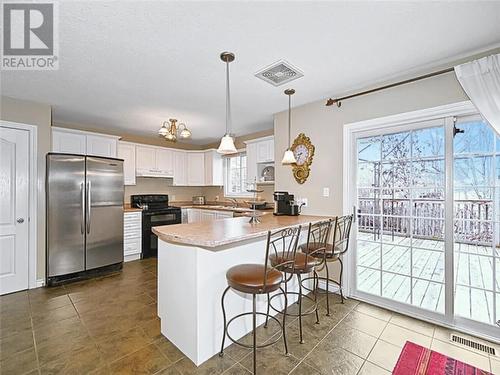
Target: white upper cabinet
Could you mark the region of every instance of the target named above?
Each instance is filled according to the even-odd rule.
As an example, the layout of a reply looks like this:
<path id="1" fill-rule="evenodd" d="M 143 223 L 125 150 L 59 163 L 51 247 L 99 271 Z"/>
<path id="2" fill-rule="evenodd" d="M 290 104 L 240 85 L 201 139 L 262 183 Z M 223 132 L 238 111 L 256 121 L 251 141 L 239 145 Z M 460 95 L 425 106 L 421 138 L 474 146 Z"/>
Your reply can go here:
<path id="1" fill-rule="evenodd" d="M 201 186 L 205 185 L 205 160 L 204 156 L 205 156 L 203 152 L 187 152 L 187 184 L 191 186 Z"/>
<path id="2" fill-rule="evenodd" d="M 263 163 L 274 162 L 274 139 L 265 139 L 267 140 L 260 141 L 255 143 L 257 147 L 257 163 Z"/>
<path id="3" fill-rule="evenodd" d="M 223 186 L 223 160 L 221 154 L 217 153 L 216 150 L 209 150 L 204 152 L 205 158 L 205 186 Z"/>
<path id="4" fill-rule="evenodd" d="M 83 154 L 87 153 L 86 152 L 86 137 L 84 134 L 67 132 L 68 131 L 61 131 L 53 129 L 52 132 L 52 151 L 60 153 Z"/>
<path id="5" fill-rule="evenodd" d="M 117 154 L 119 158 L 124 160 L 123 166 L 124 178 L 124 185 L 136 185 L 136 148 L 135 144 L 126 142 L 118 142 Z"/>
<path id="6" fill-rule="evenodd" d="M 174 172 L 173 185 L 180 186 L 187 186 L 187 171 L 186 173 L 187 165 L 187 153 L 184 151 L 173 151 L 174 163 Z"/>
<path id="7" fill-rule="evenodd" d="M 169 149 L 157 149 L 156 156 L 156 167 L 164 176 L 173 177 L 174 173 L 173 151 Z"/>
<path id="8" fill-rule="evenodd" d="M 77 154 L 117 158 L 117 144 L 119 137 L 69 129 L 52 127 L 52 152 Z"/>
<path id="9" fill-rule="evenodd" d="M 262 170 L 267 166 L 274 164 L 274 137 L 272 136 L 246 141 L 247 170 L 247 176 L 248 182 L 254 182 L 252 181 L 262 182 L 261 175 Z"/>
<path id="10" fill-rule="evenodd" d="M 138 145 L 136 147 L 136 172 L 137 176 L 151 176 L 156 174 L 156 149 L 153 147 Z"/>
<path id="11" fill-rule="evenodd" d="M 117 157 L 117 140 L 112 138 L 104 137 L 96 135 L 86 135 L 86 154 L 89 155 L 108 157 Z"/>
<path id="12" fill-rule="evenodd" d="M 252 182 L 256 180 L 257 179 L 258 181 L 257 170 L 257 144 L 255 143 L 249 143 L 246 145 L 247 175 L 247 182 Z"/>
<path id="13" fill-rule="evenodd" d="M 137 176 L 158 177 L 173 177 L 174 173 L 173 156 L 173 150 L 152 146 L 136 145 L 136 172 Z"/>

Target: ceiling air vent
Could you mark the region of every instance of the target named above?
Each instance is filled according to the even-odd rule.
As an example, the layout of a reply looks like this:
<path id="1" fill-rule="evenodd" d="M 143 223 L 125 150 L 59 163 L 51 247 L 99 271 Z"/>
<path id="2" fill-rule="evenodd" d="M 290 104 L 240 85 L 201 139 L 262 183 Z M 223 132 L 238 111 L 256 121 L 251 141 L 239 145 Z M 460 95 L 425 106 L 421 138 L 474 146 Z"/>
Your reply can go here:
<path id="1" fill-rule="evenodd" d="M 453 334 L 451 336 L 451 341 L 455 342 L 470 348 L 492 355 L 496 355 L 496 353 L 495 348 L 491 347 L 492 346 L 485 345 L 476 341 L 472 340 Z"/>
<path id="2" fill-rule="evenodd" d="M 255 73 L 255 76 L 275 86 L 279 86 L 301 77 L 303 76 L 303 73 L 298 69 L 283 59 L 276 62 Z"/>

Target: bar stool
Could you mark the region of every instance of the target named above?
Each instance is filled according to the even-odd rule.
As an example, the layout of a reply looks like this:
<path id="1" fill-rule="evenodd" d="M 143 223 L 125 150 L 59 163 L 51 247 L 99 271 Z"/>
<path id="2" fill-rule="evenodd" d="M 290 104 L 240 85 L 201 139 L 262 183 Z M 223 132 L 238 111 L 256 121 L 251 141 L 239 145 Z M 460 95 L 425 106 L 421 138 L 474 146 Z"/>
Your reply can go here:
<path id="1" fill-rule="evenodd" d="M 298 313 L 293 313 L 285 311 L 282 314 L 291 316 L 298 317 L 299 323 L 299 340 L 302 345 L 304 343 L 302 325 L 302 317 L 315 313 L 316 315 L 316 323 L 319 324 L 319 317 L 317 305 L 317 291 L 318 275 L 315 270 L 323 261 L 327 242 L 331 228 L 332 220 L 326 220 L 315 224 L 309 223 L 307 242 L 308 244 L 312 238 L 317 245 L 311 252 L 305 253 L 297 252 L 292 265 L 284 263 L 288 259 L 287 254 L 279 253 L 270 256 L 272 266 L 285 274 L 285 288 L 283 293 L 286 295 L 297 295 L 299 309 Z M 303 294 L 303 282 L 302 275 L 306 275 L 311 273 L 315 276 L 312 277 L 315 287 L 312 289 L 314 296 L 312 297 Z M 287 286 L 288 282 L 292 280 L 293 276 L 297 276 L 299 292 L 288 291 Z M 303 298 L 307 298 L 313 302 L 313 306 L 307 311 L 302 311 Z M 277 312 L 282 313 L 272 305 L 272 300 L 282 294 L 280 293 L 271 296 L 268 293 L 268 309 L 270 308 Z"/>
<path id="2" fill-rule="evenodd" d="M 333 223 L 333 239 L 332 244 L 326 244 L 326 248 L 323 255 L 323 259 L 321 263 L 317 268 L 317 272 L 321 272 L 325 268 L 326 277 L 319 276 L 316 280 L 323 280 L 326 284 L 326 291 L 327 297 L 331 293 L 329 289 L 329 283 L 333 283 L 339 287 L 342 303 L 344 303 L 344 297 L 342 287 L 343 264 L 342 257 L 347 251 L 349 247 L 350 232 L 353 219 L 353 214 L 340 217 L 336 217 Z M 318 247 L 323 246 L 323 244 L 312 241 L 305 244 L 300 245 L 299 248 L 302 253 L 309 254 L 313 256 L 318 256 L 315 250 Z M 336 262 L 337 260 L 340 264 L 340 275 L 338 281 L 330 278 L 328 264 Z M 329 298 L 327 298 L 327 316 L 330 316 Z M 303 280 L 304 282 L 313 277 L 310 277 Z M 303 288 L 310 290 L 306 287 Z"/>
<path id="3" fill-rule="evenodd" d="M 253 349 L 253 373 L 256 374 L 256 349 L 266 347 L 274 344 L 283 337 L 285 350 L 285 354 L 288 355 L 288 348 L 286 338 L 286 327 L 285 320 L 288 301 L 285 294 L 284 308 L 285 313 L 281 322 L 275 316 L 269 316 L 269 308 L 266 313 L 256 311 L 256 295 L 268 294 L 280 290 L 284 293 L 281 284 L 283 281 L 283 274 L 276 268 L 272 267 L 268 264 L 270 255 L 281 253 L 286 254 L 286 258 L 276 266 L 283 267 L 293 267 L 293 261 L 297 252 L 297 248 L 301 227 L 287 228 L 273 232 L 268 231 L 267 242 L 264 264 L 243 264 L 234 266 L 227 271 L 226 276 L 228 286 L 224 291 L 221 298 L 221 303 L 224 322 L 224 332 L 222 340 L 221 350 L 219 355 L 223 357 L 224 351 L 224 345 L 226 336 L 233 342 L 238 345 L 247 348 Z M 226 313 L 224 303 L 225 296 L 230 289 L 243 293 L 252 294 L 253 304 L 253 308 L 252 312 L 247 312 L 236 315 L 227 321 Z M 243 344 L 232 338 L 228 331 L 229 326 L 235 319 L 252 314 L 253 321 L 252 325 L 253 341 L 252 345 Z M 257 345 L 256 319 L 257 315 L 262 315 L 266 316 L 266 322 L 270 318 L 277 322 L 281 329 L 281 334 L 271 342 L 264 344 Z"/>

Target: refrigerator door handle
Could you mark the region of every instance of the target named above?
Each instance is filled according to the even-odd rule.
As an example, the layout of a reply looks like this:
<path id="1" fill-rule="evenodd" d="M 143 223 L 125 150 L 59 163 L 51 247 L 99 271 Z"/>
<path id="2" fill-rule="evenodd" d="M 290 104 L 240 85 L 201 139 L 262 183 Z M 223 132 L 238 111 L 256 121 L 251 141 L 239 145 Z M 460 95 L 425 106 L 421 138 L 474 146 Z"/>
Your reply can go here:
<path id="1" fill-rule="evenodd" d="M 87 199 L 86 204 L 87 202 L 86 216 L 87 214 L 86 220 L 86 224 L 87 234 L 90 234 L 91 222 L 91 181 L 87 181 Z"/>
<path id="2" fill-rule="evenodd" d="M 81 234 L 83 235 L 85 231 L 85 211 L 86 213 L 85 206 L 85 186 L 83 181 L 80 185 L 81 195 L 81 226 L 80 224 Z"/>

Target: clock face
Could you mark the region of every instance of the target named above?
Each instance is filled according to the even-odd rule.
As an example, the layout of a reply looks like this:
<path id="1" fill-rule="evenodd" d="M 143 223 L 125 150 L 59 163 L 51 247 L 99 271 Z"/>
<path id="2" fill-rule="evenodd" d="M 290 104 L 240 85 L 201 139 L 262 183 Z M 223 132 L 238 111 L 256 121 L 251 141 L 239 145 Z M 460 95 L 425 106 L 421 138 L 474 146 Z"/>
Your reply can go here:
<path id="1" fill-rule="evenodd" d="M 309 152 L 308 148 L 304 145 L 300 144 L 295 147 L 294 151 L 294 155 L 296 160 L 296 164 L 299 165 L 303 165 L 307 161 L 309 156 Z"/>

